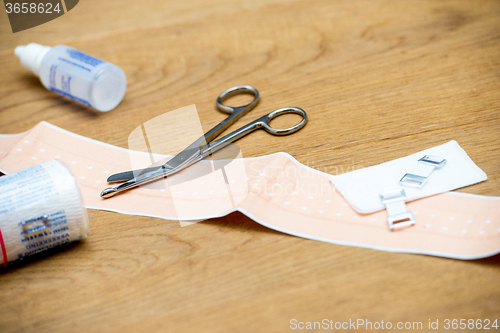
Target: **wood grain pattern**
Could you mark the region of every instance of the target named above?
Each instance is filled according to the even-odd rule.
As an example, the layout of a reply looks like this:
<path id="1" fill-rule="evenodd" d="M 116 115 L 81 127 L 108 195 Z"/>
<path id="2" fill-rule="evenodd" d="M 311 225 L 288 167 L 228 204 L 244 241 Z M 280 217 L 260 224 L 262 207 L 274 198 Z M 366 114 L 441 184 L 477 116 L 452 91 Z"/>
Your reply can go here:
<path id="1" fill-rule="evenodd" d="M 141 123 L 165 112 L 196 103 L 204 129 L 209 129 L 226 116 L 215 109 L 215 96 L 232 85 L 249 84 L 258 88 L 262 96 L 261 106 L 244 118 L 248 122 L 273 109 L 291 105 L 307 110 L 310 120 L 307 126 L 293 136 L 282 138 L 257 132 L 239 141 L 244 156 L 251 157 L 285 150 L 306 165 L 331 173 L 365 167 L 403 156 L 455 139 L 488 175 L 488 181 L 459 190 L 484 195 L 500 195 L 500 2 L 493 0 L 398 1 L 392 0 L 327 1 L 263 1 L 112 1 L 82 0 L 71 12 L 46 24 L 12 35 L 5 12 L 0 13 L 0 133 L 19 133 L 44 120 L 73 132 L 126 148 L 128 134 Z M 363 319 L 390 322 L 422 321 L 427 326 L 428 320 L 500 318 L 499 256 L 471 262 L 416 255 L 389 253 L 310 241 L 268 230 L 238 213 L 183 228 L 177 222 L 90 210 L 92 234 L 87 240 L 0 271 L 0 332 L 110 331 L 115 332 L 289 332 L 291 319 L 306 321 Z M 108 113 L 95 113 L 46 91 L 37 79 L 22 68 L 13 54 L 15 46 L 31 42 L 50 45 L 67 44 L 121 66 L 128 76 L 128 90 L 122 105 Z"/>

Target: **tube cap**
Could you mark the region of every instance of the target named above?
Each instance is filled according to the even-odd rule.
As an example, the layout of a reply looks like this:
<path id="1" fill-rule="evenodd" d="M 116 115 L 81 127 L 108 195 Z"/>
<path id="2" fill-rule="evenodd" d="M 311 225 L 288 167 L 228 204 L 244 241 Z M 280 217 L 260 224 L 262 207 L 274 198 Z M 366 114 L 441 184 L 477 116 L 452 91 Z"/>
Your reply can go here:
<path id="1" fill-rule="evenodd" d="M 39 77 L 41 63 L 46 54 L 51 50 L 51 47 L 42 45 L 35 43 L 31 43 L 25 46 L 17 46 L 14 53 L 20 59 L 23 66 L 28 69 L 32 71 L 35 75 Z"/>

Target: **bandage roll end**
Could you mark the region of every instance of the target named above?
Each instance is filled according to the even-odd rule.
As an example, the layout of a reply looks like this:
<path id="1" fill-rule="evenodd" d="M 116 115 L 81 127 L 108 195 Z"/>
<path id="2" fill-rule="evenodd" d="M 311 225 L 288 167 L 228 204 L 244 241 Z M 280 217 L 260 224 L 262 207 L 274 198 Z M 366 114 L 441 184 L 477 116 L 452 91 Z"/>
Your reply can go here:
<path id="1" fill-rule="evenodd" d="M 84 206 L 78 183 L 71 173 L 67 166 L 56 160 L 52 160 L 0 177 L 0 265 L 31 256 L 40 252 L 86 238 L 90 234 L 87 212 Z"/>

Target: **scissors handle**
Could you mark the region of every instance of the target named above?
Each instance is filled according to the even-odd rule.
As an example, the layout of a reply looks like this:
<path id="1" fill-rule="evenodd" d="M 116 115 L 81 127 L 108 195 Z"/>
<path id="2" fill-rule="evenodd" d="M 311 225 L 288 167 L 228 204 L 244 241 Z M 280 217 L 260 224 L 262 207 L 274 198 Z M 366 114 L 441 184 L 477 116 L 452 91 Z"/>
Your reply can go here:
<path id="1" fill-rule="evenodd" d="M 259 94 L 256 88 L 248 85 L 242 85 L 240 86 L 236 86 L 228 89 L 219 95 L 216 101 L 217 106 L 220 111 L 230 114 L 236 114 L 240 115 L 238 119 L 255 107 L 259 100 Z M 222 104 L 227 100 L 232 97 L 241 94 L 246 94 L 253 95 L 254 99 L 249 103 L 245 105 L 236 107 L 232 107 Z"/>
<path id="2" fill-rule="evenodd" d="M 242 127 L 207 145 L 202 148 L 202 158 L 206 157 L 210 154 L 222 149 L 231 143 L 236 141 L 242 137 L 258 129 L 263 129 L 271 134 L 280 136 L 293 134 L 303 128 L 307 122 L 307 115 L 305 111 L 296 107 L 287 107 L 273 111 L 266 115 Z M 271 126 L 270 121 L 284 114 L 297 114 L 302 116 L 301 122 L 289 128 L 283 129 L 276 129 Z"/>

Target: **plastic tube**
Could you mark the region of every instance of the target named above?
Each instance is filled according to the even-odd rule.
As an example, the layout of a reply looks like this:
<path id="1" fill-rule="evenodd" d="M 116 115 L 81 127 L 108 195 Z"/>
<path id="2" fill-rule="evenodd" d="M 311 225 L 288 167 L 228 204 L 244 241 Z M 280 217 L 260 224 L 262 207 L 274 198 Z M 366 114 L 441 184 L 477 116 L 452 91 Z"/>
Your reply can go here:
<path id="1" fill-rule="evenodd" d="M 103 112 L 112 110 L 120 103 L 124 96 L 126 89 L 126 75 L 120 67 L 97 58 L 70 47 L 62 45 L 51 47 L 33 43 L 23 46 L 17 46 L 14 54 L 20 59 L 23 66 L 31 70 L 35 75 L 39 77 L 42 83 L 47 89 Z"/>

